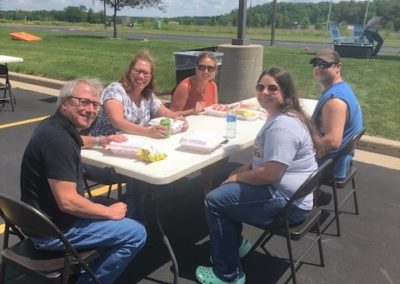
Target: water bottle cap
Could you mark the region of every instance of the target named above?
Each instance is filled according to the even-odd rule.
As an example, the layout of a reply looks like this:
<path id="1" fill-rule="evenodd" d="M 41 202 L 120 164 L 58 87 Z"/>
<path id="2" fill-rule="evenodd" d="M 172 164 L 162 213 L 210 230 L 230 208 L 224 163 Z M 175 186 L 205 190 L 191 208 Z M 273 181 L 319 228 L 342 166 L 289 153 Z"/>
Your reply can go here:
<path id="1" fill-rule="evenodd" d="M 236 115 L 232 114 L 228 114 L 226 118 L 227 120 L 227 122 L 235 122 L 236 120 Z"/>

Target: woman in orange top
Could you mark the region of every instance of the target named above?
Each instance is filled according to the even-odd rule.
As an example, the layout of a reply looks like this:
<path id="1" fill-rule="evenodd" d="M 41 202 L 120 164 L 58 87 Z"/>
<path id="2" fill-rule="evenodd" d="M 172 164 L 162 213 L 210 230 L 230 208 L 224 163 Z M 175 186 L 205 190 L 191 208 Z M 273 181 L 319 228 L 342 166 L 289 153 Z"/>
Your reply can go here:
<path id="1" fill-rule="evenodd" d="M 185 79 L 180 82 L 174 91 L 171 100 L 170 110 L 175 111 L 184 111 L 180 114 L 188 115 L 200 112 L 207 106 L 218 103 L 218 92 L 215 80 L 217 61 L 212 52 L 206 51 L 199 54 L 197 61 L 195 75 Z"/>
<path id="2" fill-rule="evenodd" d="M 178 85 L 174 91 L 171 100 L 170 109 L 173 111 L 179 111 L 179 115 L 190 115 L 196 113 L 202 112 L 206 106 L 218 103 L 218 92 L 215 80 L 217 61 L 212 52 L 206 51 L 199 54 L 197 60 L 195 75 L 182 80 Z M 204 182 L 203 189 L 204 194 L 208 193 L 212 188 L 212 182 L 215 171 L 227 163 L 227 158 L 202 169 L 202 173 Z"/>

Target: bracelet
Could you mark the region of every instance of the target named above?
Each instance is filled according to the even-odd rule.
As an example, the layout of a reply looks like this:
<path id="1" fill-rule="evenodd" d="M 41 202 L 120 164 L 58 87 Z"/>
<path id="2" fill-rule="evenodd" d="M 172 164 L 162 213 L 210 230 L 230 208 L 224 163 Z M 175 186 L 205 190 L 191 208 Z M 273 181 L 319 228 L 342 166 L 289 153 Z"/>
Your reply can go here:
<path id="1" fill-rule="evenodd" d="M 101 147 L 101 141 L 102 137 L 101 136 L 97 136 L 96 138 L 95 136 L 95 146 L 99 147 L 100 145 Z"/>

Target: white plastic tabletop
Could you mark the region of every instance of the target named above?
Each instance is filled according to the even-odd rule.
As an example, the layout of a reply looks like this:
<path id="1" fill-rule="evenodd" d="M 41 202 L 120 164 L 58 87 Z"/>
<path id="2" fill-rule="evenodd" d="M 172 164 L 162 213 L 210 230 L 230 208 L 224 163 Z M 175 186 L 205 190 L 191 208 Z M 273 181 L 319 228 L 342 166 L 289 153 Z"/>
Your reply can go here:
<path id="1" fill-rule="evenodd" d="M 19 62 L 23 62 L 23 58 L 19 57 L 10 56 L 4 55 L 0 55 L 0 64 L 14 63 Z"/>
<path id="2" fill-rule="evenodd" d="M 116 156 L 103 149 L 85 149 L 81 150 L 83 162 L 96 166 L 103 167 L 114 167 L 118 173 L 157 185 L 168 184 L 224 158 L 236 153 L 253 145 L 256 136 L 265 122 L 262 118 L 252 121 L 237 120 L 237 134 L 235 138 L 229 140 L 226 144 L 222 144 L 219 148 L 207 154 L 184 150 L 179 143 L 180 138 L 186 133 L 175 134 L 168 138 L 164 139 L 154 139 L 142 136 L 128 135 L 143 140 L 149 140 L 154 145 L 156 149 L 168 155 L 166 159 L 150 163 L 142 161 L 134 157 Z M 199 130 L 213 132 L 225 135 L 226 127 L 226 119 L 223 117 L 219 117 L 204 115 L 193 115 L 187 117 L 189 128 L 187 132 Z M 315 105 L 314 100 L 310 100 L 307 104 L 310 108 Z"/>

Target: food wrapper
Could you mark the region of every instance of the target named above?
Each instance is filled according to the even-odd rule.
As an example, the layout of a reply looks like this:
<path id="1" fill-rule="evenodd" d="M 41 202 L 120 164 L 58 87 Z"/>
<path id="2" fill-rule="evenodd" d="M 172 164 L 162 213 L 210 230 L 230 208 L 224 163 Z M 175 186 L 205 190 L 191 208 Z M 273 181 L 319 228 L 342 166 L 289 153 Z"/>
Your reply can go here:
<path id="1" fill-rule="evenodd" d="M 211 152 L 221 145 L 225 140 L 221 135 L 215 133 L 202 131 L 195 131 L 185 134 L 180 140 L 180 145 L 184 148 L 192 151 L 208 153 Z"/>
<path id="2" fill-rule="evenodd" d="M 225 104 L 214 104 L 204 108 L 205 109 L 204 114 L 214 116 L 223 117 L 227 116 L 228 112 L 232 107 L 231 105 Z"/>
<path id="3" fill-rule="evenodd" d="M 162 160 L 168 156 L 166 154 L 159 151 L 153 146 L 151 142 L 146 140 L 140 139 L 134 139 L 128 138 L 128 140 L 120 143 L 116 142 L 112 142 L 105 148 L 115 155 L 129 156 L 127 157 L 134 157 L 147 162 L 152 162 Z"/>
<path id="4" fill-rule="evenodd" d="M 245 120 L 255 120 L 259 118 L 260 114 L 258 111 L 250 110 L 252 109 L 237 108 L 232 111 L 237 117 L 238 119 Z"/>
<path id="5" fill-rule="evenodd" d="M 140 159 L 147 162 L 153 162 L 162 160 L 166 158 L 168 156 L 164 153 L 162 153 L 155 149 L 156 148 L 150 147 L 152 148 L 142 149 L 141 149 L 137 151 L 136 156 Z"/>
<path id="6" fill-rule="evenodd" d="M 181 120 L 177 120 L 169 119 L 171 120 L 171 124 L 170 128 L 171 134 L 174 134 L 179 133 L 183 131 L 184 122 Z M 161 120 L 166 118 L 164 117 L 156 117 L 158 118 L 154 118 L 149 121 L 149 125 L 161 125 Z"/>
<path id="7" fill-rule="evenodd" d="M 260 105 L 256 102 L 249 100 L 245 100 L 247 101 L 242 101 L 237 103 L 235 106 L 235 108 L 245 109 L 252 110 L 256 111 L 260 109 Z"/>

